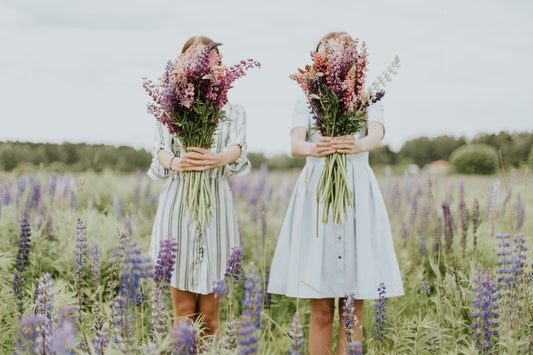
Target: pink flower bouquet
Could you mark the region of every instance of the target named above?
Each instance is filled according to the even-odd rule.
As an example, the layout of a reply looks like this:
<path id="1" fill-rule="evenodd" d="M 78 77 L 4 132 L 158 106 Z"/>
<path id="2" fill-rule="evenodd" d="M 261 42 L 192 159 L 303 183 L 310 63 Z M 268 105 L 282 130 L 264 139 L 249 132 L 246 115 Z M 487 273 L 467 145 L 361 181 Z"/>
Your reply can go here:
<path id="1" fill-rule="evenodd" d="M 326 41 L 324 50 L 311 53 L 312 63 L 289 77 L 301 86 L 307 99 L 315 124 L 315 129 L 319 131 L 322 136 L 334 137 L 357 133 L 366 127 L 366 110 L 369 105 L 382 99 L 384 92 L 383 88 L 386 81 L 390 81 L 391 74 L 395 74 L 400 62 L 397 56 L 390 67 L 365 91 L 366 74 L 368 62 L 367 58 L 368 54 L 364 42 L 358 47 L 358 41 L 347 40 L 342 36 Z M 333 222 L 339 224 L 343 222 L 349 208 L 353 209 L 353 194 L 347 183 L 346 169 L 347 165 L 347 158 L 345 153 L 334 153 L 325 157 L 325 165 L 320 178 L 317 193 L 317 204 L 324 202 L 322 222 L 328 223 L 330 209 L 333 216 Z"/>
<path id="2" fill-rule="evenodd" d="M 229 67 L 221 66 L 221 56 L 216 49 L 221 43 L 211 43 L 202 47 L 197 40 L 185 53 L 180 54 L 174 62 L 169 61 L 163 74 L 158 83 L 154 83 L 150 80 L 143 78 L 143 86 L 154 102 L 148 104 L 148 112 L 165 125 L 171 134 L 177 136 L 183 148 L 192 147 L 211 148 L 214 142 L 214 135 L 220 122 L 226 120 L 226 115 L 222 109 L 227 102 L 228 91 L 232 86 L 233 82 L 245 74 L 245 70 L 261 65 L 256 61 L 250 59 L 243 61 L 236 65 Z M 205 171 L 186 172 L 186 185 L 185 204 L 189 211 L 192 219 L 196 222 L 200 230 L 207 225 L 211 207 L 211 200 L 208 177 Z"/>

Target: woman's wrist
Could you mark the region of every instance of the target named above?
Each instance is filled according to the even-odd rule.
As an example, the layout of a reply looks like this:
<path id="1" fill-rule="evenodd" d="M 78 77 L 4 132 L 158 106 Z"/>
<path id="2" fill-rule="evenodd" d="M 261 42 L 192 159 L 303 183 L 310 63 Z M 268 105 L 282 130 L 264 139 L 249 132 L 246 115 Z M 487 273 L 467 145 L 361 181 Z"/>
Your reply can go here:
<path id="1" fill-rule="evenodd" d="M 169 161 L 168 169 L 174 171 L 173 166 L 173 162 L 176 157 L 177 156 L 172 155 Z"/>

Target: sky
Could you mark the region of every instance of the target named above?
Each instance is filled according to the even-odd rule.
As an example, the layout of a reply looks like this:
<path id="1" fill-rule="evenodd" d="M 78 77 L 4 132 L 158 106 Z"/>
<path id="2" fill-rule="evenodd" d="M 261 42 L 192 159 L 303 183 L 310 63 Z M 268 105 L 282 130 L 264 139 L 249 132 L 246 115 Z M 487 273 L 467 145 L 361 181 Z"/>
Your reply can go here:
<path id="1" fill-rule="evenodd" d="M 383 143 L 398 151 L 405 141 L 422 136 L 450 135 L 469 139 L 480 133 L 533 131 L 532 83 L 533 43 L 533 1 L 391 0 L 328 0 L 210 1 L 68 0 L 1 0 L 0 8 L 0 141 L 81 142 L 131 146 L 150 149 L 153 141 L 154 118 L 145 111 L 148 98 L 142 87 L 142 77 L 156 79 L 162 72 L 167 61 L 176 57 L 187 39 L 196 35 L 204 35 L 224 44 L 220 48 L 225 65 L 237 64 L 241 59 L 252 58 L 261 62 L 263 68 L 250 70 L 246 76 L 238 80 L 229 95 L 230 103 L 242 105 L 247 113 L 247 138 L 249 151 L 270 155 L 290 152 L 289 127 L 294 103 L 303 93 L 289 75 L 310 62 L 310 52 L 327 32 L 343 30 L 366 43 L 370 54 L 369 83 L 398 55 L 401 61 L 400 71 L 387 86 L 384 100 L 386 133 Z"/>

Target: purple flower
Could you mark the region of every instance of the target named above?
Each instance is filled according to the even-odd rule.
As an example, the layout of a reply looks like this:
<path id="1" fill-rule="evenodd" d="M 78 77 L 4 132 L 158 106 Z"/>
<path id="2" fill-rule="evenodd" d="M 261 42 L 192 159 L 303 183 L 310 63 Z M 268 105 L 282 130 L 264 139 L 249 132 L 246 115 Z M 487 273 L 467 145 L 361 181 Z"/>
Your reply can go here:
<path id="1" fill-rule="evenodd" d="M 429 296 L 431 293 L 430 285 L 428 280 L 424 280 L 420 282 L 422 287 L 421 286 L 420 294 L 427 294 Z"/>
<path id="2" fill-rule="evenodd" d="M 54 170 L 51 175 L 51 181 L 50 179 L 49 189 L 50 205 L 52 205 L 56 191 L 57 185 L 57 174 Z"/>
<path id="3" fill-rule="evenodd" d="M 121 278 L 121 284 L 119 293 L 125 297 L 130 304 L 135 305 L 139 305 L 144 298 L 144 293 L 142 288 L 141 281 L 146 278 L 153 278 L 152 265 L 150 258 L 143 258 L 140 251 L 137 247 L 137 244 L 130 238 L 128 238 L 125 247 L 125 253 L 124 266 Z"/>
<path id="4" fill-rule="evenodd" d="M 164 240 L 160 241 L 160 246 L 154 274 L 154 280 L 157 284 L 162 285 L 169 284 L 174 270 L 175 261 L 177 253 L 177 240 L 169 238 Z"/>
<path id="5" fill-rule="evenodd" d="M 76 192 L 73 190 L 71 190 L 70 193 L 70 210 L 74 210 L 76 207 L 77 203 L 77 199 Z"/>
<path id="6" fill-rule="evenodd" d="M 239 279 L 242 268 L 243 254 L 243 247 L 240 245 L 232 248 L 232 251 L 230 257 L 227 262 L 227 266 L 226 271 L 224 277 L 228 283 L 232 283 L 232 281 L 238 281 Z"/>
<path id="7" fill-rule="evenodd" d="M 499 325 L 497 321 L 499 317 L 498 308 L 498 304 L 499 294 L 492 278 L 492 274 L 489 268 L 485 271 L 481 265 L 478 265 L 478 269 L 474 276 L 472 290 L 474 294 L 473 304 L 474 310 L 472 314 L 474 321 L 471 327 L 474 330 L 473 339 L 476 343 L 476 347 L 486 353 L 492 353 L 495 345 L 495 338 L 500 337 L 497 328 Z"/>
<path id="8" fill-rule="evenodd" d="M 467 235 L 469 224 L 469 218 L 470 218 L 468 210 L 464 201 L 465 200 L 461 200 L 460 203 L 459 208 L 460 212 L 461 224 L 462 233 L 461 244 L 463 257 L 465 257 L 466 253 Z"/>
<path id="9" fill-rule="evenodd" d="M 174 326 L 173 335 L 173 339 L 171 343 L 171 347 L 176 354 L 187 355 L 197 355 L 197 336 L 196 331 L 194 327 L 188 319 L 181 321 L 178 326 Z"/>
<path id="10" fill-rule="evenodd" d="M 167 316 L 165 296 L 161 289 L 157 286 L 152 290 L 151 309 L 151 317 L 152 319 L 151 324 L 152 326 L 151 333 L 157 333 L 162 335 L 166 335 L 167 325 Z"/>
<path id="11" fill-rule="evenodd" d="M 241 348 L 239 352 L 240 355 L 256 354 L 258 350 L 257 343 L 259 338 L 255 333 L 256 328 L 253 324 L 251 316 L 242 314 L 244 315 L 241 318 L 240 325 L 241 327 L 239 331 Z"/>
<path id="12" fill-rule="evenodd" d="M 291 329 L 288 333 L 292 341 L 291 346 L 292 347 L 288 350 L 288 354 L 293 355 L 303 355 L 303 347 L 305 343 L 303 331 L 303 326 L 300 320 L 300 315 L 298 311 L 296 311 L 293 318 L 291 325 Z"/>
<path id="13" fill-rule="evenodd" d="M 54 293 L 53 290 L 53 284 L 50 278 L 50 274 L 46 273 L 37 280 L 36 289 L 36 295 L 35 299 L 36 309 L 35 314 L 39 320 L 39 330 L 38 343 L 40 347 L 39 353 L 52 353 L 52 343 L 53 333 L 57 320 L 54 315 L 53 304 Z"/>
<path id="14" fill-rule="evenodd" d="M 243 310 L 243 314 L 252 317 L 249 319 L 253 319 L 255 327 L 260 330 L 261 326 L 261 316 L 263 297 L 263 290 L 261 281 L 259 277 L 255 274 L 255 270 L 251 270 L 253 271 L 245 276 L 245 280 L 243 286 L 244 291 L 243 294 L 242 306 Z"/>
<path id="15" fill-rule="evenodd" d="M 375 301 L 375 309 L 374 318 L 375 328 L 374 335 L 376 340 L 380 341 L 384 341 L 385 327 L 385 323 L 386 315 L 385 317 L 386 307 L 386 298 L 385 296 L 386 292 L 386 288 L 384 284 L 385 283 L 381 283 L 378 288 L 378 297 Z"/>
<path id="16" fill-rule="evenodd" d="M 93 339 L 93 345 L 97 355 L 103 355 L 106 348 L 108 346 L 109 340 L 108 324 L 107 324 L 103 315 L 100 310 L 99 302 L 94 302 L 93 308 L 93 312 L 95 316 L 94 322 Z"/>
<path id="17" fill-rule="evenodd" d="M 445 202 L 442 204 L 444 219 L 444 231 L 446 247 L 447 251 L 450 252 L 452 251 L 453 237 L 455 229 L 456 229 L 454 221 L 450 211 L 449 203 Z"/>
<path id="18" fill-rule="evenodd" d="M 54 332 L 52 343 L 53 354 L 74 354 L 76 353 L 72 350 L 78 345 L 78 341 L 76 337 L 77 333 L 75 325 L 76 323 L 76 318 L 72 316 L 68 316 L 75 310 L 71 307 L 67 306 L 60 310 L 60 318 L 56 328 Z"/>
<path id="19" fill-rule="evenodd" d="M 100 251 L 98 245 L 96 241 L 91 244 L 91 246 L 89 250 L 89 259 L 91 267 L 91 273 L 93 285 L 96 287 L 100 278 Z"/>
<path id="20" fill-rule="evenodd" d="M 82 271 L 86 269 L 87 255 L 87 247 L 86 227 L 83 222 L 79 217 L 77 223 L 78 223 L 76 235 L 76 242 L 75 249 L 76 247 L 74 263 L 75 265 L 73 270 L 76 274 L 81 275 L 79 281 L 82 282 Z"/>
<path id="21" fill-rule="evenodd" d="M 442 224 L 442 219 L 439 217 L 437 220 L 434 230 L 433 235 L 433 249 L 436 254 L 438 254 L 441 248 L 441 243 L 442 229 L 443 231 Z"/>
<path id="22" fill-rule="evenodd" d="M 215 296 L 219 298 L 223 296 L 224 295 L 228 295 L 228 290 L 227 288 L 225 279 L 220 279 L 222 280 L 214 281 L 213 284 L 212 291 L 215 295 Z"/>
<path id="23" fill-rule="evenodd" d="M 360 341 L 352 341 L 354 342 L 347 343 L 346 346 L 346 354 L 349 355 L 361 355 L 362 353 L 362 345 Z"/>
<path id="24" fill-rule="evenodd" d="M 40 332 L 40 321 L 38 317 L 34 315 L 30 315 L 21 317 L 19 327 L 17 330 L 17 338 L 15 341 L 15 354 L 19 355 L 28 354 L 36 354 L 40 352 L 39 348 L 41 344 L 38 343 L 38 339 Z"/>
<path id="25" fill-rule="evenodd" d="M 29 256 L 31 245 L 31 229 L 27 218 L 23 218 L 20 227 L 22 228 L 18 245 L 19 246 L 14 271 L 14 284 L 13 282 L 14 291 L 17 301 L 19 316 L 23 314 L 24 310 L 24 284 L 26 268 L 29 264 Z"/>
<path id="26" fill-rule="evenodd" d="M 129 309 L 127 297 L 119 293 L 115 300 L 113 316 L 113 323 L 114 327 L 113 330 L 115 334 L 113 341 L 120 350 L 125 353 L 136 353 L 136 346 L 132 326 L 132 315 Z"/>

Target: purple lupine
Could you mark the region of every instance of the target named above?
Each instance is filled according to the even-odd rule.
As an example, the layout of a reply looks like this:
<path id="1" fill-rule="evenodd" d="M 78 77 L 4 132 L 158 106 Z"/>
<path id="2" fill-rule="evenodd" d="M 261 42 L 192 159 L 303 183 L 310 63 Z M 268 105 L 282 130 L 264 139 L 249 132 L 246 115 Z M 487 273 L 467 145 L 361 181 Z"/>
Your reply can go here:
<path id="1" fill-rule="evenodd" d="M 479 204 L 478 199 L 474 199 L 472 211 L 472 226 L 474 239 L 473 242 L 473 247 L 474 253 L 477 249 L 477 235 L 476 233 L 478 228 L 481 223 Z"/>
<path id="2" fill-rule="evenodd" d="M 453 237 L 455 229 L 456 229 L 454 221 L 450 210 L 449 203 L 445 202 L 443 202 L 442 206 L 443 210 L 444 220 L 444 232 L 446 248 L 447 252 L 451 252 L 452 251 L 453 241 Z"/>
<path id="3" fill-rule="evenodd" d="M 17 181 L 17 192 L 16 199 L 17 211 L 19 208 L 21 203 L 22 195 L 24 194 L 26 187 L 26 178 L 28 178 L 24 175 L 21 175 Z"/>
<path id="4" fill-rule="evenodd" d="M 39 320 L 39 330 L 38 343 L 40 347 L 39 353 L 53 353 L 52 346 L 53 333 L 57 320 L 54 315 L 53 302 L 54 295 L 52 282 L 49 273 L 46 273 L 37 279 L 36 290 L 36 295 L 35 299 L 36 307 L 35 314 Z"/>
<path id="5" fill-rule="evenodd" d="M 113 197 L 112 210 L 113 214 L 117 219 L 121 217 L 123 209 L 123 200 L 116 196 Z"/>
<path id="6" fill-rule="evenodd" d="M 228 291 L 226 283 L 224 279 L 220 279 L 222 280 L 213 281 L 213 284 L 212 291 L 216 297 L 220 299 L 223 295 L 228 295 Z"/>
<path id="7" fill-rule="evenodd" d="M 187 319 L 182 321 L 176 326 L 174 326 L 173 331 L 173 338 L 171 344 L 171 348 L 173 349 L 173 353 L 183 355 L 197 355 L 197 333 L 191 321 Z"/>
<path id="8" fill-rule="evenodd" d="M 521 230 L 523 224 L 525 212 L 525 204 L 521 203 L 520 202 L 519 209 L 517 219 L 517 230 Z"/>
<path id="9" fill-rule="evenodd" d="M 494 283 L 490 269 L 484 270 L 480 263 L 474 276 L 472 290 L 474 294 L 473 305 L 474 310 L 472 314 L 474 321 L 471 327 L 474 331 L 472 338 L 476 343 L 476 348 L 481 350 L 485 353 L 492 353 L 496 344 L 496 338 L 500 337 L 497 328 L 500 324 L 496 321 L 499 317 L 497 301 L 499 297 L 495 283 Z"/>
<path id="10" fill-rule="evenodd" d="M 118 271 L 120 266 L 121 260 L 124 256 L 125 251 L 125 247 L 128 237 L 127 235 L 121 234 L 119 238 L 118 245 L 116 246 L 112 255 L 112 264 L 109 270 L 110 272 L 110 279 L 108 282 L 108 287 L 110 294 L 110 298 L 115 298 L 116 280 L 116 275 Z"/>
<path id="11" fill-rule="evenodd" d="M 296 311 L 293 317 L 291 325 L 291 329 L 288 334 L 292 341 L 290 350 L 288 350 L 288 354 L 293 355 L 303 355 L 303 347 L 305 343 L 303 331 L 303 326 L 300 320 L 300 315 L 298 311 Z"/>
<path id="12" fill-rule="evenodd" d="M 352 341 L 354 342 L 347 343 L 346 346 L 346 354 L 349 355 L 361 355 L 362 353 L 362 345 L 360 341 Z"/>
<path id="13" fill-rule="evenodd" d="M 70 210 L 74 210 L 76 208 L 77 204 L 77 196 L 75 191 L 73 190 L 71 190 L 70 193 Z"/>
<path id="14" fill-rule="evenodd" d="M 76 317 L 71 315 L 75 310 L 72 306 L 67 306 L 62 308 L 60 312 L 60 318 L 54 332 L 52 343 L 53 354 L 58 354 L 73 355 L 76 353 L 72 350 L 78 345 L 78 341 L 76 337 L 77 333 L 75 325 L 76 323 Z"/>
<path id="15" fill-rule="evenodd" d="M 469 226 L 469 218 L 470 218 L 468 209 L 467 209 L 465 201 L 462 198 L 459 205 L 461 224 L 462 235 L 461 242 L 461 243 L 463 258 L 464 258 L 466 254 L 467 238 L 467 234 Z"/>
<path id="16" fill-rule="evenodd" d="M 150 331 L 151 333 L 155 333 L 163 335 L 166 335 L 167 325 L 167 309 L 166 305 L 165 296 L 161 288 L 156 286 L 152 289 L 151 308 L 151 322 L 152 328 Z"/>
<path id="17" fill-rule="evenodd" d="M 259 329 L 261 328 L 261 315 L 263 299 L 263 289 L 261 280 L 256 274 L 254 269 L 251 272 L 245 275 L 245 280 L 243 286 L 243 297 L 242 302 L 243 314 L 250 316 L 253 321 L 256 328 Z"/>
<path id="18" fill-rule="evenodd" d="M 34 315 L 30 315 L 28 316 L 24 316 L 20 318 L 19 327 L 17 330 L 17 337 L 15 341 L 15 349 L 14 353 L 18 355 L 32 354 L 36 354 L 40 352 L 40 344 L 38 343 L 38 339 L 40 332 L 40 318 Z"/>
<path id="19" fill-rule="evenodd" d="M 375 307 L 374 318 L 375 328 L 374 335 L 375 339 L 379 341 L 383 341 L 385 333 L 386 307 L 386 288 L 384 284 L 385 283 L 381 283 L 378 288 L 378 297 L 375 301 Z"/>
<path id="20" fill-rule="evenodd" d="M 175 261 L 177 253 L 177 242 L 174 238 L 170 238 L 160 241 L 160 246 L 156 263 L 154 275 L 154 280 L 161 288 L 161 286 L 169 284 L 174 270 Z"/>
<path id="21" fill-rule="evenodd" d="M 422 280 L 421 283 L 421 287 L 420 294 L 427 294 L 429 296 L 431 293 L 430 285 L 428 280 Z"/>
<path id="22" fill-rule="evenodd" d="M 113 317 L 113 331 L 115 335 L 113 339 L 113 342 L 118 349 L 124 353 L 136 353 L 136 347 L 132 325 L 132 315 L 128 306 L 128 300 L 125 295 L 120 294 L 115 298 Z"/>
<path id="23" fill-rule="evenodd" d="M 245 315 L 243 314 L 241 318 L 240 325 L 239 336 L 240 334 L 240 340 L 239 342 L 241 346 L 239 353 L 241 355 L 256 354 L 258 350 L 257 343 L 259 337 L 255 334 L 256 328 L 253 323 L 251 315 Z"/>
<path id="24" fill-rule="evenodd" d="M 230 280 L 234 281 L 238 281 L 240 277 L 241 269 L 242 271 L 243 251 L 243 247 L 240 245 L 232 248 L 232 251 L 230 257 L 227 262 L 227 266 L 226 271 L 224 277 L 230 284 Z"/>
<path id="25" fill-rule="evenodd" d="M 54 170 L 51 175 L 51 177 L 48 192 L 49 192 L 50 204 L 50 208 L 52 207 L 57 187 L 57 174 Z"/>
<path id="26" fill-rule="evenodd" d="M 91 244 L 89 251 L 89 257 L 90 267 L 92 282 L 95 287 L 98 283 L 100 278 L 100 250 L 97 242 L 96 241 Z"/>
<path id="27" fill-rule="evenodd" d="M 83 320 L 82 306 L 83 302 L 83 286 L 85 282 L 84 279 L 85 271 L 87 268 L 86 264 L 87 260 L 87 246 L 86 227 L 83 221 L 79 217 L 77 223 L 78 223 L 76 235 L 76 242 L 75 249 L 76 249 L 74 261 L 74 266 L 73 270 L 75 274 L 75 289 L 77 297 L 78 304 L 77 305 L 79 320 L 81 323 Z"/>
<path id="28" fill-rule="evenodd" d="M 429 225 L 429 216 L 431 207 L 431 203 L 429 197 L 422 210 L 422 215 L 419 232 L 419 251 L 421 257 L 427 256 L 426 237 L 428 231 Z"/>
<path id="29" fill-rule="evenodd" d="M 92 311 L 95 316 L 94 320 L 93 331 L 93 345 L 96 355 L 103 355 L 109 343 L 109 337 L 108 324 L 105 319 L 100 309 L 100 305 L 98 301 L 94 302 Z"/>
<path id="30" fill-rule="evenodd" d="M 26 268 L 29 264 L 29 256 L 31 245 L 31 228 L 27 218 L 23 218 L 21 222 L 20 229 L 21 229 L 20 238 L 17 245 L 19 246 L 16 259 L 17 259 L 14 270 L 14 282 L 13 284 L 15 297 L 17 298 L 17 304 L 19 316 L 23 315 L 24 309 L 24 285 Z"/>
<path id="31" fill-rule="evenodd" d="M 443 229 L 442 224 L 442 220 L 439 216 L 438 218 L 434 229 L 433 236 L 433 250 L 437 255 L 440 251 L 441 247 L 441 238 Z"/>
<path id="32" fill-rule="evenodd" d="M 121 277 L 121 284 L 119 293 L 125 297 L 127 301 L 134 305 L 139 305 L 142 301 L 144 297 L 141 281 L 146 278 L 153 278 L 152 265 L 150 258 L 143 258 L 139 249 L 138 248 L 136 243 L 129 237 L 125 246 L 125 253 L 124 266 Z"/>
<path id="33" fill-rule="evenodd" d="M 409 218 L 409 221 L 410 225 L 413 225 L 415 221 L 418 214 L 418 197 L 415 193 L 411 199 L 410 203 L 411 207 Z"/>
<path id="34" fill-rule="evenodd" d="M 344 333 L 346 337 L 348 343 L 352 341 L 354 331 L 355 321 L 355 308 L 354 304 L 355 300 L 355 295 L 352 293 L 346 296 L 345 296 L 342 308 L 342 312 L 341 317 L 344 327 Z"/>

